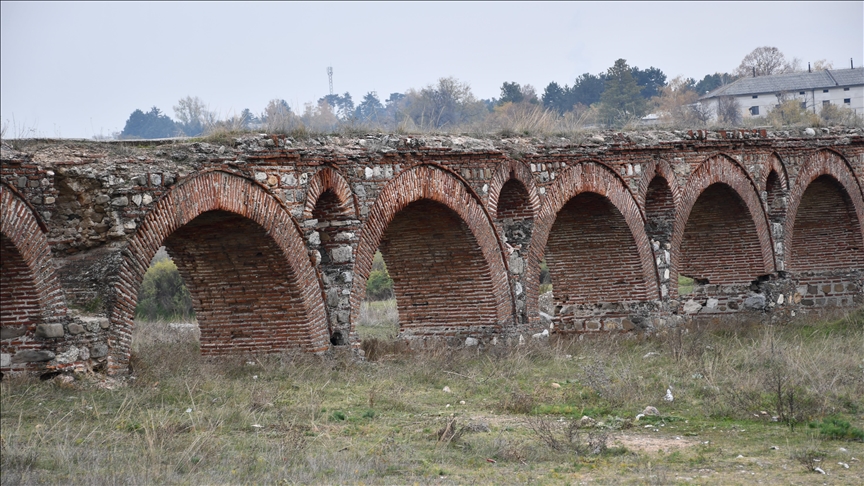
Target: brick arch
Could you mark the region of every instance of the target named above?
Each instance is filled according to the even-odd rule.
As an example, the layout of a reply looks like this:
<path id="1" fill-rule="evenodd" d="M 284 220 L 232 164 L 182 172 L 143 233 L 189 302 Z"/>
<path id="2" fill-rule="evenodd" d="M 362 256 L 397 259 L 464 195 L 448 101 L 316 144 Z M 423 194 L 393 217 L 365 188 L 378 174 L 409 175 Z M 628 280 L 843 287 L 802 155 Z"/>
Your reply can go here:
<path id="1" fill-rule="evenodd" d="M 470 297 L 478 302 L 474 309 L 466 302 L 466 307 L 455 309 L 426 334 L 485 332 L 513 324 L 513 307 L 502 249 L 491 219 L 480 199 L 459 176 L 436 165 L 424 164 L 403 171 L 381 190 L 370 210 L 361 232 L 356 252 L 351 303 L 351 326 L 356 322 L 375 252 L 386 238 L 395 236 L 388 231 L 393 223 L 403 227 L 402 238 L 391 246 L 413 247 L 421 250 L 413 258 L 418 262 L 426 256 L 425 252 L 442 250 L 431 245 L 442 237 L 430 235 L 421 240 L 413 236 L 423 232 L 439 230 L 462 250 L 452 252 L 453 257 L 465 258 L 464 265 L 473 267 L 470 276 L 477 282 L 469 295 L 449 294 L 452 298 Z M 442 309 L 449 304 L 436 302 L 456 275 L 438 275 L 437 287 L 442 290 L 436 293 L 433 287 L 424 288 L 418 295 L 429 295 L 428 305 L 441 307 L 442 314 L 449 312 Z M 404 306 L 412 303 L 402 301 L 397 292 L 397 305 Z M 389 268 L 392 277 L 396 280 L 398 269 Z M 430 274 L 413 277 L 422 280 L 429 280 Z M 419 219 L 427 216 L 432 224 L 425 224 Z M 416 330 L 416 334 L 423 334 L 424 330 Z M 459 307 L 451 302 L 450 307 Z M 402 325 L 411 324 L 403 320 Z"/>
<path id="2" fill-rule="evenodd" d="M 42 342 L 32 340 L 37 325 L 60 323 L 66 314 L 65 300 L 52 264 L 50 248 L 44 231 L 45 227 L 35 211 L 13 188 L 3 183 L 0 187 L 0 272 L 0 326 L 13 329 L 10 335 L 18 337 L 2 340 L 2 350 L 4 354 L 14 354 L 19 351 L 42 348 Z"/>
<path id="3" fill-rule="evenodd" d="M 213 354 L 260 349 L 274 351 L 298 347 L 306 351 L 319 352 L 328 349 L 326 317 L 319 284 L 306 252 L 298 226 L 282 203 L 258 183 L 231 173 L 215 170 L 202 173 L 175 186 L 159 200 L 145 217 L 124 251 L 110 317 L 112 322 L 111 351 L 111 369 L 116 370 L 126 366 L 129 356 L 134 315 L 139 286 L 153 256 L 164 242 L 175 255 L 180 270 L 200 307 L 196 309 L 202 329 L 202 350 Z M 232 329 L 213 327 L 213 343 L 205 342 L 205 326 L 200 312 L 208 307 L 245 308 L 259 319 L 257 327 L 243 325 Z M 257 275 L 238 281 L 244 267 L 253 268 Z M 222 289 L 216 287 L 224 279 L 235 279 Z M 236 345 L 219 341 L 219 337 L 238 341 Z"/>
<path id="4" fill-rule="evenodd" d="M 721 225 L 721 229 L 714 235 L 706 239 L 706 246 L 710 243 L 714 251 L 711 257 L 715 263 L 719 259 L 727 259 L 730 252 L 737 251 L 732 246 L 746 240 L 758 249 L 749 249 L 755 255 L 747 260 L 747 276 L 732 276 L 745 268 L 729 269 L 719 277 L 721 282 L 743 278 L 749 280 L 774 271 L 774 256 L 768 220 L 762 205 L 757 186 L 747 174 L 746 170 L 731 158 L 722 153 L 708 158 L 692 173 L 682 193 L 681 202 L 673 230 L 672 247 L 672 272 L 671 285 L 677 290 L 677 278 L 681 263 L 682 242 L 695 205 L 700 202 L 698 217 L 707 218 L 706 227 L 712 227 L 713 222 Z M 703 194 L 717 202 L 716 213 L 713 217 L 701 209 L 716 209 L 705 206 L 707 199 L 702 198 Z M 732 227 L 725 224 L 735 224 L 740 234 L 732 236 L 728 233 Z M 736 204 L 745 214 L 727 207 L 725 211 L 721 205 Z M 722 247 L 723 241 L 733 245 L 728 248 Z M 755 239 L 749 239 L 755 233 Z"/>
<path id="5" fill-rule="evenodd" d="M 678 185 L 676 176 L 670 164 L 664 160 L 659 161 L 653 161 L 643 169 L 635 197 L 640 207 L 645 209 L 648 190 L 650 185 L 655 178 L 659 176 L 665 180 L 671 192 L 673 200 L 676 205 L 680 204 L 681 196 L 681 191 Z"/>
<path id="6" fill-rule="evenodd" d="M 681 194 L 675 174 L 667 161 L 655 161 L 646 166 L 637 188 L 636 198 L 645 215 L 646 223 L 646 232 L 650 238 L 666 243 L 671 242 L 671 235 L 674 224 L 675 215 L 680 204 Z"/>
<path id="7" fill-rule="evenodd" d="M 776 173 L 780 184 L 784 191 L 789 189 L 789 177 L 785 165 L 779 155 L 775 151 L 767 158 L 767 163 L 763 165 L 761 176 L 761 181 L 766 182 L 771 172 Z"/>
<path id="8" fill-rule="evenodd" d="M 511 159 L 508 164 L 500 164 L 490 182 L 490 189 L 487 204 L 487 208 L 490 214 L 497 215 L 498 211 L 499 200 L 502 190 L 507 183 L 512 180 L 518 181 L 523 186 L 527 193 L 527 206 L 531 213 L 531 217 L 536 216 L 540 208 L 540 201 L 532 175 L 529 169 L 522 163 Z"/>
<path id="9" fill-rule="evenodd" d="M 631 274 L 626 279 L 630 288 L 635 291 L 632 298 L 622 300 L 641 300 L 658 298 L 659 292 L 656 267 L 645 230 L 645 221 L 636 201 L 619 175 L 603 164 L 593 161 L 584 161 L 560 173 L 549 187 L 535 225 L 534 240 L 529 251 L 526 273 L 528 304 L 533 319 L 536 315 L 540 267 L 552 229 L 566 205 L 579 196 L 583 196 L 584 202 L 604 211 L 605 215 L 612 216 L 616 235 L 606 234 L 607 241 L 593 241 L 588 243 L 598 248 L 607 248 L 622 255 L 621 262 L 626 263 Z M 603 233 L 598 232 L 596 236 L 603 238 Z"/>
<path id="10" fill-rule="evenodd" d="M 330 190 L 338 201 L 340 205 L 336 209 L 337 213 L 357 220 L 357 204 L 349 185 L 346 180 L 338 170 L 330 167 L 325 167 L 317 172 L 310 180 L 307 191 L 303 214 L 303 219 L 310 219 L 321 195 Z"/>
<path id="11" fill-rule="evenodd" d="M 823 254 L 819 263 L 806 264 L 795 261 L 796 246 L 802 246 L 807 238 L 819 241 L 820 248 L 813 248 L 816 254 L 822 254 L 827 248 L 842 252 L 843 258 L 856 261 L 845 261 L 847 269 L 851 263 L 860 267 L 863 260 L 861 243 L 864 239 L 864 199 L 861 188 L 848 162 L 839 154 L 832 150 L 825 149 L 813 154 L 799 171 L 793 186 L 789 192 L 789 201 L 786 215 L 785 238 L 786 254 L 789 258 L 787 265 L 791 270 L 813 270 L 838 267 L 837 254 L 829 255 Z M 820 208 L 820 203 L 827 203 L 830 207 Z M 831 224 L 825 224 L 827 217 Z M 819 231 L 807 231 L 812 230 L 818 227 Z"/>

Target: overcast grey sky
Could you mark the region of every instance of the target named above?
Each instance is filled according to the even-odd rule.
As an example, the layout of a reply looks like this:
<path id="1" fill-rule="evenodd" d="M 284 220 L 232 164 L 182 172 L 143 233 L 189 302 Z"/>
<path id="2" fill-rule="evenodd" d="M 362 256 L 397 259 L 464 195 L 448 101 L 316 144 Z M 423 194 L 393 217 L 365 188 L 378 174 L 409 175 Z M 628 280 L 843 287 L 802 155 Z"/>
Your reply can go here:
<path id="1" fill-rule="evenodd" d="M 478 2 L 222 3 L 2 2 L 0 56 L 0 121 L 8 123 L 7 138 L 21 132 L 48 137 L 87 137 L 121 131 L 132 110 L 156 106 L 173 118 L 173 104 L 186 95 L 198 96 L 224 118 L 248 108 L 259 114 L 271 98 L 285 98 L 295 112 L 328 93 L 327 66 L 333 66 L 335 92 L 350 92 L 357 103 L 368 91 L 376 91 L 383 102 L 391 93 L 422 87 L 450 75 L 470 84 L 477 98 L 498 97 L 503 81 L 532 84 L 540 94 L 548 83 L 571 84 L 580 73 L 601 73 L 622 57 L 632 66 L 660 68 L 670 79 L 678 74 L 698 79 L 716 72 L 732 72 L 747 53 L 760 46 L 776 46 L 789 58 L 798 57 L 805 63 L 825 58 L 839 68 L 864 65 L 864 2 L 600 2 L 596 3 Z"/>

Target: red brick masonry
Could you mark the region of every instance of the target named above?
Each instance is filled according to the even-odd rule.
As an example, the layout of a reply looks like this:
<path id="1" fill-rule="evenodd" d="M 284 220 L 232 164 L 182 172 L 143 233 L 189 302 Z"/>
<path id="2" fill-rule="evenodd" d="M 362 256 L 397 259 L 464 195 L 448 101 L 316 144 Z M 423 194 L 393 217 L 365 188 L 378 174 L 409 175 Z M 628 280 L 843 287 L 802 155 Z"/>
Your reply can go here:
<path id="1" fill-rule="evenodd" d="M 381 250 L 395 285 L 401 337 L 416 345 L 439 342 L 462 343 L 470 336 L 484 345 L 518 340 L 547 327 L 558 333 L 649 331 L 693 319 L 711 319 L 742 311 L 779 320 L 812 308 L 864 305 L 864 130 L 828 129 L 819 134 L 743 131 L 680 133 L 604 133 L 582 140 L 480 140 L 458 137 L 369 136 L 363 139 L 321 138 L 300 142 L 278 136 L 250 136 L 222 143 L 163 141 L 129 142 L 3 141 L 0 234 L 0 316 L 2 371 L 48 372 L 93 367 L 115 372 L 128 367 L 139 286 L 154 254 L 165 245 L 191 292 L 201 332 L 201 353 L 214 356 L 301 351 L 321 353 L 336 345 L 358 345 L 356 324 L 375 252 Z M 547 261 L 553 285 L 553 309 L 539 309 L 540 265 Z M 694 278 L 694 286 L 678 292 L 679 275 Z"/>

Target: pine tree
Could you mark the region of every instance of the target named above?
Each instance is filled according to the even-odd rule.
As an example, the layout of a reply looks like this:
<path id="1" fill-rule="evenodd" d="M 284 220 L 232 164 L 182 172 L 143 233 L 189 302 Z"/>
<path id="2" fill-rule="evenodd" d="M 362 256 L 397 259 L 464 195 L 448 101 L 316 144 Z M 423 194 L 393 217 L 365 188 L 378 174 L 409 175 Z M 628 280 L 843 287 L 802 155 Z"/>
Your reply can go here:
<path id="1" fill-rule="evenodd" d="M 625 59 L 619 59 L 607 72 L 605 82 L 605 89 L 601 96 L 600 115 L 602 122 L 608 125 L 621 125 L 634 118 L 640 118 L 645 115 L 646 101 L 641 94 L 641 89 L 632 75 L 632 71 Z"/>

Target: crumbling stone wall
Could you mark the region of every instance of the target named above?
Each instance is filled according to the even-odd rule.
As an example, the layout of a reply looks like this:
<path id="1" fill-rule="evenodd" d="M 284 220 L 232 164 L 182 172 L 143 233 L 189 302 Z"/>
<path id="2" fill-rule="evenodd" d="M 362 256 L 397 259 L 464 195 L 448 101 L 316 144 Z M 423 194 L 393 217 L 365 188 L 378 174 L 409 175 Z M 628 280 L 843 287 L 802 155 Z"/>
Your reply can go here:
<path id="1" fill-rule="evenodd" d="M 2 272 L 2 370 L 59 370 L 106 366 L 110 372 L 124 369 L 128 360 L 138 288 L 151 258 L 163 244 L 172 255 L 193 295 L 202 331 L 202 352 L 214 354 L 303 350 L 321 353 L 333 345 L 358 344 L 354 326 L 375 251 L 381 249 L 395 282 L 403 338 L 414 340 L 475 338 L 484 344 L 553 327 L 553 332 L 654 330 L 687 319 L 741 312 L 781 316 L 811 308 L 863 305 L 864 276 L 864 133 L 859 129 L 825 129 L 817 136 L 804 132 L 728 131 L 601 133 L 570 139 L 485 139 L 380 135 L 351 139 L 323 137 L 300 141 L 274 135 L 205 141 L 80 142 L 35 140 L 3 142 L 0 173 L 3 185 Z M 539 266 L 545 256 L 553 277 L 553 316 L 543 320 L 538 312 Z M 678 295 L 678 274 L 702 278 L 691 294 Z M 31 218 L 25 230 L 7 222 L 10 213 Z M 21 351 L 43 352 L 37 360 L 12 359 Z"/>

